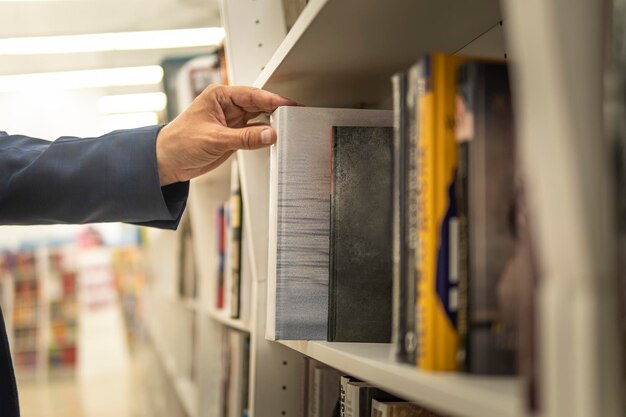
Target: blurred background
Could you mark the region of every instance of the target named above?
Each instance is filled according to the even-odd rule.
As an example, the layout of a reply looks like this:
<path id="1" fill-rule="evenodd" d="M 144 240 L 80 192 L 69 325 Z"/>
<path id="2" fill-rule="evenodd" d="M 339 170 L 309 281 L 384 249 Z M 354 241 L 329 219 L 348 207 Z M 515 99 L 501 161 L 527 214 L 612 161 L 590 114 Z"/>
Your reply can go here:
<path id="1" fill-rule="evenodd" d="M 63 136 L 93 137 L 118 129 L 165 123 L 209 83 L 224 81 L 218 53 L 225 33 L 221 27 L 217 0 L 40 0 L 0 1 L 0 130 L 50 140 Z M 14 355 L 23 417 L 139 416 L 151 414 L 141 407 L 142 340 L 145 336 L 142 324 L 142 288 L 147 275 L 142 247 L 149 235 L 136 227 L 117 223 L 85 226 L 0 227 L 0 298 Z"/>

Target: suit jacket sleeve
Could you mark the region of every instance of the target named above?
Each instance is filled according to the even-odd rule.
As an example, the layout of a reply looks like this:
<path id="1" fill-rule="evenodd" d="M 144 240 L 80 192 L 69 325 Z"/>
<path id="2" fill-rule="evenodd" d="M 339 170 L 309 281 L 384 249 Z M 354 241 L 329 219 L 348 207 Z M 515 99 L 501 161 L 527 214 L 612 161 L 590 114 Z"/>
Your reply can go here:
<path id="1" fill-rule="evenodd" d="M 156 158 L 156 136 L 161 126 L 151 126 L 143 128 L 115 131 L 97 138 L 62 137 L 53 142 L 0 132 L 0 224 L 11 225 L 69 223 L 78 224 L 82 223 L 119 221 L 172 229 L 176 228 L 186 205 L 189 183 L 180 183 L 160 188 Z"/>

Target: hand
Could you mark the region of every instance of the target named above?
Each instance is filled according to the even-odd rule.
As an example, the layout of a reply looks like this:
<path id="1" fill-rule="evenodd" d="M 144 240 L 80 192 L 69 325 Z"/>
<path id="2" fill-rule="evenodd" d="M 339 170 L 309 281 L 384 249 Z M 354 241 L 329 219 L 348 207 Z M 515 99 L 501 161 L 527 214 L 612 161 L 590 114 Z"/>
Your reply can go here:
<path id="1" fill-rule="evenodd" d="M 209 86 L 193 101 L 191 105 L 170 123 L 163 127 L 157 136 L 156 149 L 158 169 L 161 186 L 186 181 L 210 171 L 224 162 L 238 149 L 256 149 L 272 145 L 276 140 L 276 131 L 267 125 L 247 126 L 248 121 L 263 113 L 270 113 L 280 106 L 296 105 L 296 103 L 269 92 L 250 87 Z"/>

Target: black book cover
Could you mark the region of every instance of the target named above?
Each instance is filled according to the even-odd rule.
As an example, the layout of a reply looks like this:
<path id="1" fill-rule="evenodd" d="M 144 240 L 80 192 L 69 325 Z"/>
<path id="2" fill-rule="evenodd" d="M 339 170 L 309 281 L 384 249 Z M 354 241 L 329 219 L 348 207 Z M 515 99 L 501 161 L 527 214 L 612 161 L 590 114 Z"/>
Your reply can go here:
<path id="1" fill-rule="evenodd" d="M 400 401 L 399 398 L 380 389 L 372 386 L 358 386 L 359 401 L 359 417 L 371 417 L 372 400 L 385 401 Z"/>
<path id="2" fill-rule="evenodd" d="M 518 281 L 508 272 L 513 264 L 516 245 L 514 230 L 515 174 L 515 148 L 509 80 L 506 64 L 478 62 L 472 62 L 462 67 L 459 73 L 457 123 L 457 138 L 460 142 L 459 163 L 459 178 L 457 198 L 461 209 L 460 222 L 460 251 L 459 255 L 460 297 L 459 303 L 460 341 L 459 357 L 462 369 L 472 373 L 487 374 L 511 374 L 515 372 L 517 303 Z"/>
<path id="3" fill-rule="evenodd" d="M 392 294 L 392 167 L 393 129 L 388 127 L 333 127 L 330 251 L 329 312 L 328 340 L 346 342 L 391 342 Z"/>

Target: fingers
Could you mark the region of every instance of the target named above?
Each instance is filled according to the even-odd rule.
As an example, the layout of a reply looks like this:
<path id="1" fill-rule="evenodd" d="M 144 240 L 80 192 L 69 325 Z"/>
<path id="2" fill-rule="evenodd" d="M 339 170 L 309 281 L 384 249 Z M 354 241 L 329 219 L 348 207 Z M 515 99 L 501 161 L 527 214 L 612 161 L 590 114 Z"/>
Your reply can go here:
<path id="1" fill-rule="evenodd" d="M 228 94 L 232 102 L 237 106 L 250 113 L 258 113 L 260 112 L 269 113 L 273 111 L 278 107 L 283 106 L 294 106 L 298 104 L 291 100 L 282 97 L 276 94 L 266 91 L 251 87 L 234 86 L 227 88 L 226 94 Z"/>
<path id="2" fill-rule="evenodd" d="M 257 149 L 269 146 L 276 142 L 276 133 L 274 129 L 269 126 L 263 125 L 251 126 L 237 129 L 225 128 L 220 132 L 222 137 L 226 142 L 226 147 L 231 150 L 244 149 Z"/>

